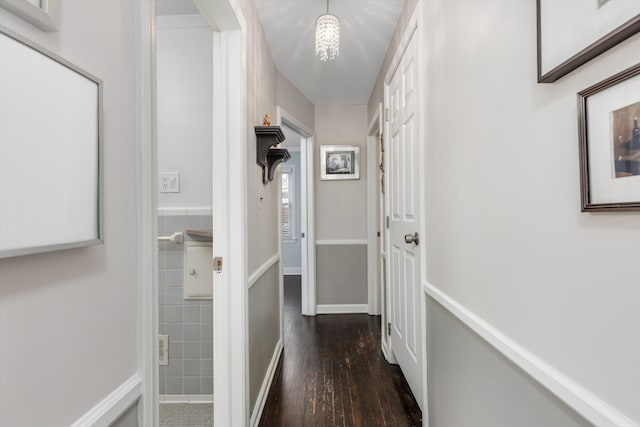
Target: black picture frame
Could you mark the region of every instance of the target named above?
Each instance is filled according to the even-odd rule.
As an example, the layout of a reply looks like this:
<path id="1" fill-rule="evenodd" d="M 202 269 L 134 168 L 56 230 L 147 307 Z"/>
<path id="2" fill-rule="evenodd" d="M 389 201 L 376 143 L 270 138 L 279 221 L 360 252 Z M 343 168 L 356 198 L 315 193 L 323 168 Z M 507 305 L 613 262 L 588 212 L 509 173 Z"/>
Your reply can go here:
<path id="1" fill-rule="evenodd" d="M 600 38 L 592 42 L 585 40 L 585 44 L 584 48 L 566 57 L 564 61 L 547 70 L 543 70 L 543 64 L 542 53 L 544 48 L 542 37 L 542 18 L 541 14 L 542 2 L 551 0 L 536 0 L 537 30 L 537 69 L 538 83 L 552 83 L 588 62 L 614 46 L 625 40 L 640 31 L 640 13 L 634 16 L 609 32 Z M 570 28 L 572 23 L 568 23 Z"/>
<path id="2" fill-rule="evenodd" d="M 581 208 L 583 212 L 640 211 L 640 129 L 638 130 L 640 115 L 640 91 L 633 91 L 631 96 L 635 96 L 634 102 L 630 104 L 626 101 L 616 104 L 609 101 L 604 102 L 612 108 L 597 108 L 597 111 L 609 110 L 606 119 L 590 109 L 590 98 L 607 91 L 619 91 L 621 95 L 629 96 L 629 91 L 616 85 L 636 78 L 640 86 L 640 63 L 595 84 L 578 93 L 578 114 Z M 616 136 L 616 113 L 630 108 L 635 113 L 626 119 L 636 122 L 626 126 L 626 130 L 631 129 L 631 135 L 628 142 L 625 136 Z M 612 191 L 607 192 L 606 188 L 613 188 L 620 183 L 638 194 L 634 200 L 614 200 L 616 196 Z M 603 135 L 606 129 L 608 142 L 591 134 L 590 130 L 594 123 L 604 130 L 598 136 Z M 595 184 L 606 190 L 598 190 L 602 194 L 597 197 L 610 200 L 595 200 L 594 193 Z M 608 153 L 609 158 L 605 158 L 601 155 L 595 159 L 591 152 Z M 597 168 L 600 172 L 594 174 L 594 165 L 598 161 Z M 607 168 L 611 172 L 607 174 L 601 172 Z M 591 147 L 597 145 L 601 146 L 596 151 Z M 621 153 L 617 150 L 625 150 Z"/>

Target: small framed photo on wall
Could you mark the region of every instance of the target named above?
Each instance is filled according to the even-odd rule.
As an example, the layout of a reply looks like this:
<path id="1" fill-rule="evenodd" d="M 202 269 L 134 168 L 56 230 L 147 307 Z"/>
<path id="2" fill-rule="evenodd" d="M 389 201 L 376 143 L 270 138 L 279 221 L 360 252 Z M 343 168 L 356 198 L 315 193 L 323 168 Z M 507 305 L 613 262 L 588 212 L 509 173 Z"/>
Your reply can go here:
<path id="1" fill-rule="evenodd" d="M 359 179 L 359 146 L 353 146 L 325 145 L 320 147 L 320 164 L 321 180 L 355 180 Z"/>
<path id="2" fill-rule="evenodd" d="M 582 211 L 607 211 L 640 210 L 640 63 L 578 93 L 580 158 Z"/>

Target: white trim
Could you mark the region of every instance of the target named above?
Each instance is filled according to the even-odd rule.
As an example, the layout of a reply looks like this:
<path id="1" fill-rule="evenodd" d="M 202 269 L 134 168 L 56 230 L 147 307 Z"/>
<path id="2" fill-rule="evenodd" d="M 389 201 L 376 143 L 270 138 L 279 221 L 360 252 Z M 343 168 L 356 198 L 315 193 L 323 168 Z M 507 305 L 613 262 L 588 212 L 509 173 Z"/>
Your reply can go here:
<path id="1" fill-rule="evenodd" d="M 278 268 L 278 308 L 277 306 L 279 326 L 278 327 L 278 344 L 283 346 L 284 340 L 284 284 L 283 263 L 279 261 Z M 257 424 L 261 416 L 271 380 L 270 379 L 263 397 L 262 393 L 265 385 L 264 380 L 255 403 L 253 412 L 250 417 L 250 425 Z M 278 236 L 282 236 L 282 215 L 282 207 L 281 203 L 282 199 L 282 185 L 281 174 L 277 179 L 277 199 L 278 203 L 277 216 L 277 228 Z M 278 238 L 278 255 L 280 260 L 282 260 L 283 246 L 282 238 Z M 273 362 L 273 358 L 265 376 L 268 376 Z M 256 422 L 255 408 L 259 409 Z"/>
<path id="2" fill-rule="evenodd" d="M 212 207 L 172 207 L 170 208 L 158 208 L 157 216 L 201 216 L 212 215 Z"/>
<path id="3" fill-rule="evenodd" d="M 201 216 L 212 215 L 212 208 L 210 207 L 188 207 L 187 210 L 187 216 Z"/>
<path id="4" fill-rule="evenodd" d="M 279 106 L 276 110 L 276 123 L 281 126 L 285 125 L 304 137 L 300 142 L 300 199 L 300 212 L 301 220 L 299 226 L 300 235 L 305 235 L 301 243 L 301 310 L 303 315 L 314 316 L 316 312 L 316 280 L 315 239 L 314 170 L 314 131 L 293 115 Z M 281 310 L 281 323 L 283 323 L 283 310 Z"/>
<path id="5" fill-rule="evenodd" d="M 223 270 L 214 274 L 214 293 L 217 297 L 213 299 L 214 323 L 214 393 L 215 399 L 214 426 L 247 426 L 249 419 L 249 371 L 247 263 L 246 154 L 247 139 L 246 112 L 246 68 L 247 44 L 244 18 L 241 11 L 236 9 L 236 16 L 226 19 L 224 31 L 212 33 L 213 49 L 212 95 L 213 99 L 213 153 L 212 197 L 213 227 L 216 237 L 213 241 L 213 255 L 223 257 Z M 225 8 L 234 6 L 225 0 Z M 226 15 L 222 14 L 217 18 L 225 20 Z M 220 0 L 211 1 L 217 4 Z"/>
<path id="6" fill-rule="evenodd" d="M 588 421 L 599 427 L 638 427 L 640 426 L 631 420 L 551 366 L 515 342 L 452 298 L 431 284 L 423 282 L 423 290 L 431 298 L 442 306 L 514 364 L 520 368 Z"/>
<path id="7" fill-rule="evenodd" d="M 427 160 L 427 150 L 426 146 L 428 142 L 426 137 L 427 97 L 428 93 L 427 84 L 427 72 L 426 63 L 427 57 L 425 43 L 424 18 L 424 1 L 419 1 L 413 13 L 410 21 L 412 27 L 415 20 L 415 30 L 407 29 L 405 36 L 410 40 L 411 36 L 407 34 L 414 30 L 417 44 L 418 76 L 417 80 L 418 94 L 418 117 L 424 118 L 418 121 L 418 139 L 423 142 L 418 146 L 419 163 Z M 419 305 L 421 313 L 420 324 L 418 330 L 422 338 L 422 351 L 421 355 L 422 375 L 422 395 L 423 426 L 429 427 L 428 374 L 428 358 L 427 353 L 428 347 L 427 332 L 428 306 L 425 298 L 420 298 Z M 426 205 L 426 185 L 427 181 L 425 168 L 420 167 L 418 172 L 419 190 L 419 202 L 420 209 L 419 226 L 421 236 L 427 236 Z M 420 274 L 421 280 L 426 280 L 429 274 L 427 260 L 427 249 L 423 248 L 420 263 L 421 269 Z"/>
<path id="8" fill-rule="evenodd" d="M 385 76 L 384 82 L 389 84 L 397 69 L 412 38 L 418 27 L 422 22 L 422 13 L 418 17 L 418 12 L 421 12 L 421 2 L 418 2 L 411 18 L 404 32 L 401 40 L 396 51 Z M 385 103 L 385 108 L 387 108 L 388 103 Z"/>
<path id="9" fill-rule="evenodd" d="M 281 338 L 277 343 L 272 357 L 256 400 L 255 408 L 250 419 L 250 426 L 254 427 L 258 426 L 267 398 L 271 385 L 272 384 L 283 349 L 283 339 Z"/>
<path id="10" fill-rule="evenodd" d="M 141 381 L 140 392 L 144 397 L 138 405 L 138 419 L 141 427 L 152 427 L 158 424 L 159 361 L 158 342 L 158 292 L 157 193 L 156 84 L 155 18 L 155 0 L 143 0 L 136 3 L 134 8 L 135 36 L 135 62 L 136 82 L 135 102 L 136 108 L 136 163 L 137 213 L 136 217 L 137 229 L 138 282 L 137 321 L 137 344 L 138 350 L 137 363 L 138 375 Z"/>
<path id="11" fill-rule="evenodd" d="M 54 32 L 58 30 L 59 26 L 59 0 L 47 0 L 45 8 L 41 8 L 25 0 L 0 0 L 0 6 L 11 12 L 42 30 L 48 32 Z"/>
<path id="12" fill-rule="evenodd" d="M 204 394 L 199 394 L 197 395 L 160 395 L 159 400 L 160 403 L 213 403 L 213 394 L 208 395 Z"/>
<path id="13" fill-rule="evenodd" d="M 142 376 L 136 373 L 126 381 L 71 425 L 71 427 L 107 427 L 113 424 L 122 415 L 138 401 L 142 395 Z"/>
<path id="14" fill-rule="evenodd" d="M 319 246 L 334 245 L 367 245 L 368 241 L 365 239 L 327 239 L 323 240 L 317 240 L 315 244 Z"/>
<path id="15" fill-rule="evenodd" d="M 380 103 L 368 128 L 368 135 L 366 139 L 367 155 L 367 255 L 368 311 L 369 315 L 377 315 L 381 314 L 378 295 L 379 295 L 380 284 L 378 283 L 377 240 L 378 242 L 377 231 L 378 227 L 377 220 L 377 214 L 378 208 L 376 203 L 378 199 L 377 194 L 378 182 L 377 175 L 378 167 L 377 163 L 378 143 L 381 132 L 382 123 L 381 116 L 382 106 Z"/>
<path id="16" fill-rule="evenodd" d="M 156 30 L 175 29 L 210 29 L 210 28 L 206 20 L 202 15 L 198 14 L 199 15 L 179 15 L 157 16 L 156 21 Z"/>
<path id="17" fill-rule="evenodd" d="M 173 207 L 169 208 L 159 208 L 159 214 L 162 216 L 186 216 L 187 214 L 187 208 L 185 207 Z"/>
<path id="18" fill-rule="evenodd" d="M 421 142 L 418 146 L 418 158 L 422 161 L 426 160 L 425 136 L 426 98 L 426 75 L 424 37 L 423 30 L 424 25 L 423 2 L 419 0 L 407 24 L 389 67 L 386 72 L 384 82 L 384 109 L 389 111 L 389 85 L 397 70 L 411 41 L 415 36 L 416 44 L 418 73 L 417 84 L 418 90 L 421 96 L 417 97 L 418 136 L 417 140 Z M 421 351 L 420 357 L 422 398 L 418 403 L 423 412 L 423 427 L 429 427 L 428 383 L 427 379 L 428 371 L 426 328 L 427 315 L 426 310 L 426 302 L 421 298 L 420 305 L 420 324 L 416 326 L 421 341 L 420 345 Z M 418 204 L 420 208 L 418 229 L 421 235 L 426 236 L 425 190 L 426 186 L 425 181 L 426 174 L 424 168 L 418 168 Z M 420 260 L 420 280 L 427 277 L 426 252 L 423 248 Z M 385 188 L 389 189 L 389 176 L 392 172 L 388 157 L 385 155 Z M 388 353 L 393 354 L 393 341 L 390 335 L 387 341 Z M 385 191 L 386 216 L 388 212 L 390 191 Z M 389 126 L 385 116 L 384 127 L 384 135 L 390 135 Z M 390 245 L 390 236 L 389 231 L 385 226 L 386 238 L 386 245 Z M 387 273 L 386 283 L 390 284 L 390 269 L 387 264 L 386 275 Z M 392 291 L 389 284 L 386 292 Z M 385 252 L 389 254 L 389 249 L 385 247 Z"/>
<path id="19" fill-rule="evenodd" d="M 368 304 L 318 304 L 317 307 L 317 314 L 368 314 Z"/>
<path id="20" fill-rule="evenodd" d="M 300 275 L 302 274 L 301 267 L 283 267 L 283 275 Z"/>
<path id="21" fill-rule="evenodd" d="M 244 19 L 240 10 L 232 5 L 230 0 L 194 0 L 195 4 L 208 23 L 212 30 L 217 31 L 223 31 L 236 30 L 241 28 L 245 29 Z"/>
<path id="22" fill-rule="evenodd" d="M 250 289 L 268 270 L 280 260 L 280 254 L 276 254 L 270 258 L 253 272 L 249 277 L 248 282 L 248 288 Z"/>

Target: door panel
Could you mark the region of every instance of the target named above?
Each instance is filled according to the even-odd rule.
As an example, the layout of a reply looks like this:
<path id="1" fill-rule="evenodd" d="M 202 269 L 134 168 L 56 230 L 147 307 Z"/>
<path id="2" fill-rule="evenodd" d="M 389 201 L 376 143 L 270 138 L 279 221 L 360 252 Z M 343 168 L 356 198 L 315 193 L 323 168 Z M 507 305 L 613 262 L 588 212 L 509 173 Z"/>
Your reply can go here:
<path id="1" fill-rule="evenodd" d="M 389 228 L 389 243 L 392 261 L 390 265 L 391 293 L 393 301 L 391 305 L 392 333 L 391 331 L 392 350 L 418 403 L 422 405 L 422 347 L 420 301 L 421 296 L 420 283 L 420 272 L 421 246 L 405 240 L 405 235 L 414 235 L 419 229 L 420 208 L 418 191 L 419 185 L 418 166 L 417 80 L 416 42 L 414 37 L 410 42 L 389 85 L 390 116 L 389 121 L 389 166 L 389 195 L 391 202 Z"/>

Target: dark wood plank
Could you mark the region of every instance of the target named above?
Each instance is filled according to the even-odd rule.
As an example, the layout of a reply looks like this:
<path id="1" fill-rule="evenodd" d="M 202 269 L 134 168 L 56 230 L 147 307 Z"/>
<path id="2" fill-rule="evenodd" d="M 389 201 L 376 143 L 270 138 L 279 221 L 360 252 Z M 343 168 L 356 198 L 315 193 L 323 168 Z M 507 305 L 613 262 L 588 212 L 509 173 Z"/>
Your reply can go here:
<path id="1" fill-rule="evenodd" d="M 259 425 L 264 427 L 281 426 L 355 427 L 386 426 L 422 426 L 421 412 L 398 366 L 388 364 L 380 351 L 380 317 L 364 315 L 319 315 L 315 317 L 305 317 L 300 314 L 300 282 L 298 276 L 285 276 L 285 344 L 284 353 L 277 370 Z"/>

